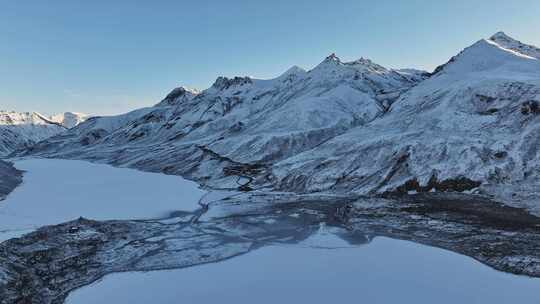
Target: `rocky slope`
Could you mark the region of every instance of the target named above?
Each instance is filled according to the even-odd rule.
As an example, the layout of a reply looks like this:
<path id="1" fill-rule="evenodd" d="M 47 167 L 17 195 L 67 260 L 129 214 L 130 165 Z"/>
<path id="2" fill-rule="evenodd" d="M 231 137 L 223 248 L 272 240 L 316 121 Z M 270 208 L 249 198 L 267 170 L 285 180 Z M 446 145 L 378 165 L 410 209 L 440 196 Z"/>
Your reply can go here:
<path id="1" fill-rule="evenodd" d="M 80 158 L 172 174 L 180 174 L 212 187 L 239 187 L 246 189 L 260 187 L 299 192 L 331 191 L 375 195 L 394 193 L 437 191 L 472 191 L 493 196 L 497 199 L 539 211 L 537 204 L 539 186 L 540 70 L 538 48 L 524 44 L 499 32 L 489 39 L 478 41 L 430 74 L 411 70 L 390 70 L 365 59 L 344 63 L 333 54 L 309 71 L 294 67 L 276 79 L 260 80 L 246 77 L 218 78 L 212 87 L 201 92 L 192 92 L 182 88 L 176 89 L 156 106 L 113 117 L 93 118 L 61 135 L 42 142 L 26 153 L 49 157 Z"/>
<path id="2" fill-rule="evenodd" d="M 25 149 L 40 141 L 66 130 L 66 128 L 60 124 L 53 121 L 36 112 L 26 112 L 22 113 L 12 112 L 0 111 L 0 157 L 19 149 Z"/>

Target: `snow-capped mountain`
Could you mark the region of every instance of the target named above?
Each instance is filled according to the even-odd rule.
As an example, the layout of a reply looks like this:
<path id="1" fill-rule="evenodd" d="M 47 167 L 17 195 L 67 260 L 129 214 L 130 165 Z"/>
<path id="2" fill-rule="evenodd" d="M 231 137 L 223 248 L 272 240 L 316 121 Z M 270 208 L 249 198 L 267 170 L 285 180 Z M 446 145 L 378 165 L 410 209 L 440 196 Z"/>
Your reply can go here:
<path id="1" fill-rule="evenodd" d="M 315 147 L 332 138 L 356 126 L 365 125 L 383 115 L 397 98 L 428 75 L 387 69 L 366 59 L 362 59 L 352 62 L 341 62 L 335 55 L 331 55 L 309 72 L 295 66 L 275 79 L 263 80 L 246 77 L 225 78 L 220 76 L 210 88 L 197 94 L 181 88 L 175 89 L 158 105 L 111 117 L 94 117 L 58 137 L 46 141 L 34 149 L 43 155 L 66 157 L 78 157 L 109 160 L 119 164 L 138 166 L 144 164 L 144 169 L 186 175 L 199 180 L 207 180 L 211 186 L 237 186 L 237 177 L 223 171 L 223 167 L 244 164 L 261 164 L 274 163 Z"/>
<path id="2" fill-rule="evenodd" d="M 539 135 L 540 127 L 540 60 L 507 48 L 490 39 L 479 41 L 439 68 L 433 76 L 412 88 L 396 101 L 386 115 L 366 126 L 358 127 L 325 143 L 313 150 L 303 153 L 274 165 L 273 171 L 280 183 L 280 188 L 307 191 L 329 190 L 338 191 L 353 191 L 365 194 L 383 193 L 387 191 L 426 191 L 452 189 L 462 191 L 478 187 L 481 192 L 493 195 L 506 202 L 510 201 L 534 204 L 540 183 Z M 511 45 L 520 45 L 516 40 Z"/>
<path id="3" fill-rule="evenodd" d="M 24 112 L 24 113 L 0 111 L 0 156 L 4 156 L 16 150 L 27 148 L 40 141 L 66 130 L 66 128 L 60 124 L 50 120 L 41 114 L 34 112 Z"/>
<path id="4" fill-rule="evenodd" d="M 351 62 L 342 62 L 334 53 L 308 72 L 295 66 L 276 79 L 262 80 L 246 77 L 218 78 L 211 88 L 200 92 L 191 92 L 183 88 L 175 89 L 158 105 L 117 116 L 92 118 L 67 132 L 39 144 L 30 153 L 49 157 L 80 158 L 185 176 L 212 187 L 269 187 L 274 189 L 302 192 L 324 191 L 339 192 L 352 192 L 371 195 L 413 191 L 463 191 L 472 190 L 491 195 L 506 202 L 530 204 L 540 185 L 539 135 L 540 127 L 540 67 L 537 48 L 526 45 L 500 32 L 488 39 L 475 43 L 430 74 L 422 71 L 388 69 L 364 58 Z"/>
<path id="5" fill-rule="evenodd" d="M 72 128 L 83 122 L 89 118 L 90 116 L 86 114 L 74 112 L 63 112 L 65 113 L 60 113 L 49 117 L 49 120 L 60 124 L 67 128 Z"/>

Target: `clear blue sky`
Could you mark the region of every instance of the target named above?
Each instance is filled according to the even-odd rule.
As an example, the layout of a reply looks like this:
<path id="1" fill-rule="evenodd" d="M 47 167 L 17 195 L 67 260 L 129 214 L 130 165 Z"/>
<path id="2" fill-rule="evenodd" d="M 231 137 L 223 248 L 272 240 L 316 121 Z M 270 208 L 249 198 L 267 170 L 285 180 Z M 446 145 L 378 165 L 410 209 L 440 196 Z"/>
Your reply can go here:
<path id="1" fill-rule="evenodd" d="M 262 78 L 273 78 L 294 64 L 310 69 L 334 51 L 342 60 L 353 60 L 363 56 L 387 67 L 411 67 L 431 70 L 467 46 L 500 30 L 524 42 L 540 45 L 540 0 L 451 0 L 442 1 L 419 0 L 335 1 L 325 0 L 219 1 L 199 0 L 195 1 L 59 0 L 0 0 L 0 109 L 23 111 L 39 111 L 47 114 L 63 111 L 79 111 L 94 114 L 113 114 L 156 103 L 174 87 L 182 85 L 203 89 L 211 85 L 217 76 L 247 75 Z"/>

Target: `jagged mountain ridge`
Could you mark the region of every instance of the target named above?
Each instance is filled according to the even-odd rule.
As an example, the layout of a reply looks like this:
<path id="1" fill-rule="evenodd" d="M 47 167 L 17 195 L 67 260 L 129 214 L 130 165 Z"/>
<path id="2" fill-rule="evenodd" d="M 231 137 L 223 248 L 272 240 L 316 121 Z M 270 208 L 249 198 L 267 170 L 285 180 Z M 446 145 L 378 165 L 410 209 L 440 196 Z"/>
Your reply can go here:
<path id="1" fill-rule="evenodd" d="M 183 175 L 213 187 L 233 187 L 253 181 L 250 185 L 298 192 L 331 191 L 374 195 L 391 192 L 447 190 L 465 191 L 474 189 L 510 203 L 523 204 L 534 209 L 539 177 L 538 134 L 540 123 L 538 105 L 540 98 L 540 66 L 534 48 L 499 33 L 486 40 L 481 40 L 465 50 L 431 74 L 409 70 L 390 70 L 365 59 L 343 63 L 333 54 L 309 72 L 294 67 L 276 79 L 260 80 L 244 77 L 218 78 L 212 87 L 195 95 L 182 88 L 174 91 L 156 107 L 142 109 L 117 117 L 94 118 L 67 132 L 39 144 L 29 153 L 50 157 L 81 158 L 154 171 Z"/>
<path id="2" fill-rule="evenodd" d="M 148 163 L 165 157 L 174 163 L 160 162 L 160 170 L 171 167 L 179 173 L 186 174 L 170 157 L 171 151 L 187 156 L 214 153 L 225 159 L 240 163 L 275 161 L 311 148 L 356 125 L 365 124 L 383 114 L 391 103 L 404 91 L 418 83 L 419 73 L 391 71 L 364 59 L 344 64 L 336 56 L 330 56 L 309 72 L 294 67 L 275 79 L 261 80 L 244 77 L 229 78 L 221 77 L 208 89 L 195 95 L 183 88 L 175 89 L 157 106 L 138 110 L 115 117 L 93 118 L 64 134 L 41 144 L 35 150 L 59 153 L 66 157 L 76 154 L 119 153 L 115 148 L 125 145 L 130 147 L 131 155 L 123 155 L 117 161 L 125 164 Z M 167 151 L 165 156 L 150 155 L 144 151 L 150 146 L 158 152 Z M 199 172 L 201 176 L 209 173 Z"/>

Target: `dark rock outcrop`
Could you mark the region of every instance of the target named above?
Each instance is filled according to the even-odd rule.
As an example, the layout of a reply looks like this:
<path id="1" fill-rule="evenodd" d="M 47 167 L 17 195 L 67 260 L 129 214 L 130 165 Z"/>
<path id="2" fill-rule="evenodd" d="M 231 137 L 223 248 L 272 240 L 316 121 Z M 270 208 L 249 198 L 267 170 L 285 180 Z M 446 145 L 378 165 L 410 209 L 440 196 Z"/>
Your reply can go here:
<path id="1" fill-rule="evenodd" d="M 13 167 L 13 164 L 5 162 L 0 160 L 0 201 L 2 200 L 22 182 L 22 172 Z"/>

